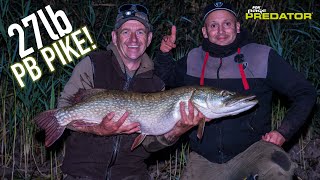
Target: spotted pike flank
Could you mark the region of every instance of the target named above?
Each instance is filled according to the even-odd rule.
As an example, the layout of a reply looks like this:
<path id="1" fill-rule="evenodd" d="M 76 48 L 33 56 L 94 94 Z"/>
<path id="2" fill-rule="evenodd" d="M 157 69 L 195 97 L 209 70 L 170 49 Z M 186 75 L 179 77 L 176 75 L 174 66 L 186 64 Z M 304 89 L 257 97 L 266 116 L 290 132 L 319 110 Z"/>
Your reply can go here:
<path id="1" fill-rule="evenodd" d="M 127 110 L 131 113 L 123 124 L 135 122 L 140 122 L 141 135 L 138 136 L 132 148 L 136 147 L 140 143 L 141 143 L 146 135 L 161 135 L 167 133 L 173 128 L 177 121 L 181 119 L 179 102 L 185 102 L 187 111 L 187 106 L 188 100 L 191 100 L 196 109 L 204 114 L 204 116 L 211 119 L 238 114 L 251 108 L 258 102 L 254 96 L 244 96 L 236 93 L 210 87 L 183 87 L 155 93 L 139 93 L 97 89 L 84 90 L 80 91 L 70 100 L 72 105 L 68 107 L 45 111 L 35 117 L 36 124 L 46 131 L 45 147 L 50 147 L 62 134 L 69 123 L 76 120 L 80 120 L 89 123 L 99 124 L 106 115 L 111 112 L 115 112 L 114 121 L 118 120 Z"/>

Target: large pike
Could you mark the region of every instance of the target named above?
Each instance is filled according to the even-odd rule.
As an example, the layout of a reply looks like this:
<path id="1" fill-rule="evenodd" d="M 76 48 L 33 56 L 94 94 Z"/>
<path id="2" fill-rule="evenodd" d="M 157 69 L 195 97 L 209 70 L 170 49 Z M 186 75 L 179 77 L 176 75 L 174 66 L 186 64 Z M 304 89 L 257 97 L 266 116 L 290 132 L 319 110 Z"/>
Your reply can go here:
<path id="1" fill-rule="evenodd" d="M 80 91 L 70 100 L 73 104 L 68 107 L 51 110 L 43 112 L 35 118 L 37 124 L 46 131 L 45 146 L 50 146 L 60 137 L 69 123 L 76 120 L 80 120 L 89 123 L 100 123 L 105 116 L 111 112 L 116 112 L 112 120 L 117 120 L 128 110 L 130 113 L 124 124 L 135 122 L 140 122 L 141 135 L 137 137 L 138 141 L 133 144 L 133 148 L 137 146 L 143 140 L 146 135 L 161 135 L 167 133 L 173 128 L 177 121 L 181 119 L 179 102 L 184 102 L 187 104 L 190 99 L 196 109 L 204 114 L 204 116 L 210 119 L 214 119 L 225 116 L 236 115 L 253 107 L 258 102 L 254 96 L 243 96 L 233 92 L 203 86 L 201 87 L 183 87 L 155 93 L 139 93 L 118 91 L 97 89 L 86 90 Z"/>

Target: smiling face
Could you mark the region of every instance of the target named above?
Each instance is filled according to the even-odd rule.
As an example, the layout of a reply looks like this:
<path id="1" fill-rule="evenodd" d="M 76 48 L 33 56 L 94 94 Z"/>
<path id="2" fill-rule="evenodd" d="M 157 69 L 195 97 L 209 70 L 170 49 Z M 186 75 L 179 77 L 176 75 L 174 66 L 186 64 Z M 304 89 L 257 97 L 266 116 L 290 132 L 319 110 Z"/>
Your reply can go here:
<path id="1" fill-rule="evenodd" d="M 122 24 L 120 28 L 115 31 L 112 31 L 112 40 L 114 44 L 117 48 L 122 59 L 129 62 L 135 61 L 144 54 L 144 53 L 146 49 L 150 44 L 152 39 L 152 32 L 149 32 L 147 28 L 140 22 L 136 20 L 128 20 L 128 21 Z"/>
<path id="2" fill-rule="evenodd" d="M 210 42 L 218 45 L 223 46 L 231 44 L 235 40 L 237 33 L 240 33 L 240 23 L 238 22 L 237 21 L 235 16 L 231 13 L 227 11 L 223 10 L 217 10 L 209 14 L 205 21 L 204 27 L 202 27 L 202 31 L 204 38 L 208 38 Z"/>

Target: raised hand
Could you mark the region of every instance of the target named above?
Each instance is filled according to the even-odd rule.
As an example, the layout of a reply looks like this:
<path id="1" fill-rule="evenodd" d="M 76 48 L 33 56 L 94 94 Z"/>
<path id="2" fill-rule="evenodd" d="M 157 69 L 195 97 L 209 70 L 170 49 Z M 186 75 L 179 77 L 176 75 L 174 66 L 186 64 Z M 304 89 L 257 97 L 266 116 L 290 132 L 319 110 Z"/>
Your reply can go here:
<path id="1" fill-rule="evenodd" d="M 176 42 L 176 26 L 173 25 L 171 31 L 171 35 L 168 35 L 164 36 L 161 42 L 160 50 L 164 53 L 166 53 L 170 51 L 174 48 L 176 47 L 175 40 Z"/>

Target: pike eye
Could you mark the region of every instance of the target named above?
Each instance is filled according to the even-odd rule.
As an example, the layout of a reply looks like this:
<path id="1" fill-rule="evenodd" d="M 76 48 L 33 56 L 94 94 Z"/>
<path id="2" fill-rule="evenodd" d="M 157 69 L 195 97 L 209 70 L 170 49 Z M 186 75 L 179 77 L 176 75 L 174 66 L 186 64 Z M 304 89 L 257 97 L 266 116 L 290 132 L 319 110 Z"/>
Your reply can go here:
<path id="1" fill-rule="evenodd" d="M 222 91 L 221 92 L 220 94 L 224 97 L 233 95 L 235 93 L 232 93 L 228 91 L 224 91 L 226 90 Z"/>

